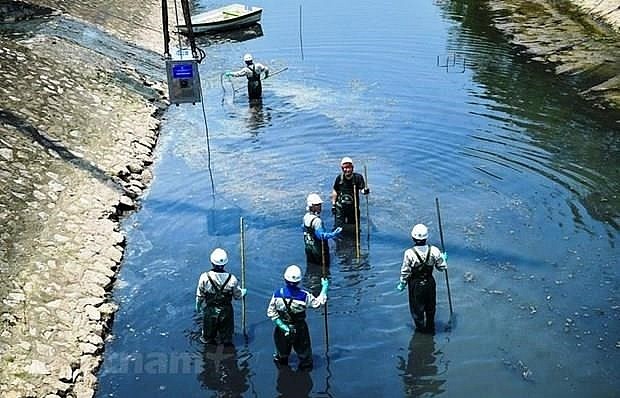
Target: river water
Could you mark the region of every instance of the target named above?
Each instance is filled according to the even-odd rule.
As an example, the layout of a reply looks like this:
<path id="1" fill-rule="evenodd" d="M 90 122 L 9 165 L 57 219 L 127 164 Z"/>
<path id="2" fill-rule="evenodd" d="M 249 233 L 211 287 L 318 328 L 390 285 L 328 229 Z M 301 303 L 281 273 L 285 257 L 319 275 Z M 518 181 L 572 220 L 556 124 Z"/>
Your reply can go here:
<path id="1" fill-rule="evenodd" d="M 409 2 L 402 0 L 386 3 L 363 0 L 350 4 L 320 0 L 302 4 L 265 0 L 261 35 L 232 36 L 201 43 L 208 55 L 201 65 L 210 152 L 201 106 L 170 107 L 163 123 L 153 184 L 138 212 L 125 222 L 128 246 L 114 294 L 119 305 L 100 374 L 99 397 L 213 396 L 298 397 L 500 396 L 505 397 L 616 397 L 620 388 L 620 307 L 617 242 L 620 217 L 618 114 L 599 110 L 580 100 L 575 89 L 540 65 L 520 56 L 489 26 L 490 15 L 474 1 Z M 265 313 L 272 291 L 282 284 L 282 271 L 290 263 L 303 265 L 305 286 L 316 290 L 320 270 L 306 269 L 300 225 L 308 192 L 318 192 L 327 201 L 342 156 L 352 156 L 358 173 L 366 168 L 372 193 L 362 204 L 360 256 L 350 239 L 333 243 L 327 330 L 322 310 L 308 313 L 316 367 L 311 373 L 276 368 L 271 361 L 273 328 Z M 231 260 L 227 269 L 240 277 L 240 216 L 245 224 L 246 339 L 242 331 L 241 306 L 236 302 L 235 350 L 206 349 L 197 339 L 200 328 L 194 309 L 195 288 L 200 273 L 209 268 L 208 253 L 218 245 L 228 250 Z M 405 294 L 396 291 L 403 251 L 410 245 L 409 230 L 418 221 L 428 224 L 433 244 L 440 245 L 435 198 L 440 200 L 443 231 L 450 264 L 449 281 L 454 314 L 451 318 L 445 276 L 436 274 L 438 303 L 436 336 L 414 334 Z M 242 79 L 232 81 L 239 90 L 234 97 L 229 82 L 221 86 L 220 73 L 238 68 L 246 51 L 273 70 L 289 69 L 263 82 L 263 104 L 249 106 Z M 329 227 L 333 224 L 327 203 L 322 216 Z M 214 6 L 201 2 L 198 11 Z"/>

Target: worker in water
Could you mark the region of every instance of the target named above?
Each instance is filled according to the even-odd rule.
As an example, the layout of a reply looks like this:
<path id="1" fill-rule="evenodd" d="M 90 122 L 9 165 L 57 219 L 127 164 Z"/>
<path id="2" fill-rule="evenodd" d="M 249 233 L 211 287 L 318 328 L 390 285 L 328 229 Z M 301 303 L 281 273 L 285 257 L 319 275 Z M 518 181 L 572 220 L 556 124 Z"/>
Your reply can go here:
<path id="1" fill-rule="evenodd" d="M 226 72 L 225 77 L 247 77 L 247 82 L 248 96 L 250 100 L 260 99 L 262 95 L 261 75 L 264 74 L 265 79 L 269 77 L 269 71 L 268 67 L 258 62 L 254 63 L 252 55 L 248 53 L 243 58 L 245 65 L 242 69 L 234 72 Z"/>
<path id="2" fill-rule="evenodd" d="M 325 278 L 321 279 L 322 289 L 317 297 L 299 286 L 302 279 L 302 271 L 298 265 L 289 265 L 284 272 L 285 286 L 277 289 L 273 294 L 268 306 L 267 315 L 275 324 L 274 335 L 275 350 L 274 361 L 278 365 L 287 366 L 292 349 L 296 352 L 298 359 L 298 370 L 312 370 L 313 362 L 310 336 L 306 320 L 306 308 L 317 308 L 326 303 L 329 281 Z"/>
<path id="3" fill-rule="evenodd" d="M 198 313 L 203 312 L 203 323 L 200 341 L 206 344 L 217 344 L 218 340 L 225 345 L 232 345 L 232 338 L 234 330 L 234 317 L 232 299 L 240 299 L 248 292 L 240 287 L 237 278 L 223 269 L 228 262 L 228 257 L 226 251 L 217 247 L 210 255 L 212 269 L 201 274 L 197 287 L 195 308 Z"/>
<path id="4" fill-rule="evenodd" d="M 361 174 L 354 172 L 353 160 L 349 157 L 343 157 L 340 163 L 342 173 L 337 176 L 334 182 L 331 198 L 332 204 L 332 213 L 334 216 L 334 227 L 343 227 L 346 225 L 354 225 L 360 216 L 359 203 L 359 191 L 366 195 L 371 191 L 366 185 L 364 178 Z"/>
<path id="5" fill-rule="evenodd" d="M 424 224 L 416 224 L 411 231 L 414 246 L 405 251 L 400 273 L 400 280 L 397 286 L 398 291 L 403 291 L 406 285 L 408 289 L 408 293 L 410 312 L 415 324 L 416 330 L 423 333 L 434 333 L 435 327 L 434 321 L 436 309 L 436 283 L 432 273 L 434 269 L 442 271 L 447 270 L 447 254 L 441 252 L 439 248 L 427 244 L 428 230 Z"/>
<path id="6" fill-rule="evenodd" d="M 335 239 L 341 232 L 343 228 L 337 228 L 332 232 L 328 232 L 324 229 L 320 214 L 322 210 L 322 200 L 319 195 L 314 193 L 308 195 L 306 203 L 307 205 L 307 211 L 303 218 L 303 223 L 304 239 L 306 258 L 308 263 L 325 266 L 329 266 L 330 262 L 330 257 L 328 239 Z"/>

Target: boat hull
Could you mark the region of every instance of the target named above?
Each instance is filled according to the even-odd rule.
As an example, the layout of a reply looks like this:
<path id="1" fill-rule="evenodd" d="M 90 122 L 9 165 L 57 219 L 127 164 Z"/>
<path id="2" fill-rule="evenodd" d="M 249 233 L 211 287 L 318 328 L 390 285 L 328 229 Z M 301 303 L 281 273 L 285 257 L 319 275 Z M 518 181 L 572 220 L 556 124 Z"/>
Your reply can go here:
<path id="1" fill-rule="evenodd" d="M 235 4 L 230 6 L 225 7 L 192 16 L 192 29 L 194 33 L 201 33 L 233 30 L 252 25 L 257 23 L 261 20 L 262 14 L 262 8 L 256 7 L 246 7 L 239 4 Z M 187 25 L 178 25 L 177 28 L 181 33 L 188 33 Z"/>

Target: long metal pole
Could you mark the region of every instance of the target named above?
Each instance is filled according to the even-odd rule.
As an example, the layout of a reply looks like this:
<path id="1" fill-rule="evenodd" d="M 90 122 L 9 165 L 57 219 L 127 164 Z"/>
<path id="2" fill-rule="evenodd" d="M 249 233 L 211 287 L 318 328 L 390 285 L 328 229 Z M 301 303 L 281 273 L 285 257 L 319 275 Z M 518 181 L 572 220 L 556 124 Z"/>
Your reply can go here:
<path id="1" fill-rule="evenodd" d="M 439 199 L 437 197 L 435 200 L 438 219 L 439 228 L 442 252 L 445 252 L 445 247 L 444 242 L 442 225 L 440 211 L 439 203 Z M 453 310 L 451 296 L 449 281 L 448 272 L 447 268 L 446 267 L 445 271 L 447 290 L 449 302 L 450 315 L 452 318 Z"/>
<path id="2" fill-rule="evenodd" d="M 241 285 L 244 289 L 246 284 L 245 277 L 245 245 L 244 240 L 245 242 L 244 233 L 245 235 L 244 226 L 244 222 L 243 217 L 240 217 L 240 247 L 241 269 Z M 243 335 L 247 337 L 246 326 L 246 307 L 245 296 L 243 296 L 241 304 L 242 308 L 242 325 Z"/>

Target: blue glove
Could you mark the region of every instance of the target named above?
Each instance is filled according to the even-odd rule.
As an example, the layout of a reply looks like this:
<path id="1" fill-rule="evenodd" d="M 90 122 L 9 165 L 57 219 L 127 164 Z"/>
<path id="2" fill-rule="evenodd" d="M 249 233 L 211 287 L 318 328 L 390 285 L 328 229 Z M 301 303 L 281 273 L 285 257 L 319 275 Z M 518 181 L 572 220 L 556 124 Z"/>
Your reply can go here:
<path id="1" fill-rule="evenodd" d="M 321 294 L 322 294 L 326 296 L 327 294 L 328 289 L 329 285 L 329 280 L 326 278 L 321 278 L 321 287 L 322 285 Z"/>
<path id="2" fill-rule="evenodd" d="M 397 290 L 400 292 L 402 292 L 405 288 L 406 284 L 404 282 L 400 281 L 397 286 Z"/>
<path id="3" fill-rule="evenodd" d="M 247 289 L 245 288 L 240 288 L 241 292 L 241 297 L 244 297 L 247 293 Z"/>
<path id="4" fill-rule="evenodd" d="M 202 300 L 197 299 L 195 303 L 195 310 L 197 313 L 201 313 L 202 309 L 201 303 L 202 305 Z"/>
<path id="5" fill-rule="evenodd" d="M 290 329 L 288 325 L 284 324 L 280 318 L 278 318 L 274 320 L 274 324 L 284 332 L 285 336 L 288 336 L 290 332 Z"/>
<path id="6" fill-rule="evenodd" d="M 446 263 L 447 265 L 448 256 L 447 252 L 443 252 L 441 255 L 442 258 L 445 264 Z"/>
<path id="7" fill-rule="evenodd" d="M 233 75 L 233 73 L 229 71 L 228 71 L 224 73 L 224 76 L 227 77 L 232 77 Z"/>

